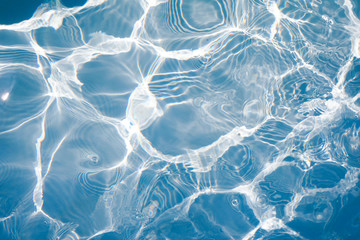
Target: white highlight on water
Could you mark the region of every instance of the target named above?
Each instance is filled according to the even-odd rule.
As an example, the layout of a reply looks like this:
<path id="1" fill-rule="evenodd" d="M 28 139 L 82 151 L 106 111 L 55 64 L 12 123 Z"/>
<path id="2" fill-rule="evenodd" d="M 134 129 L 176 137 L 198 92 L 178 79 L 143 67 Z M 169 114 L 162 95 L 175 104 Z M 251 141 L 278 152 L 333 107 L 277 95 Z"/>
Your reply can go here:
<path id="1" fill-rule="evenodd" d="M 1 99 L 3 101 L 7 101 L 10 95 L 10 93 L 8 92 L 6 92 L 2 94 Z"/>
<path id="2" fill-rule="evenodd" d="M 46 112 L 52 102 L 64 99 L 74 99 L 84 104 L 84 115 L 88 114 L 90 119 L 112 125 L 125 142 L 126 152 L 124 159 L 119 159 L 116 164 L 101 171 L 108 171 L 127 166 L 129 156 L 136 147 L 140 145 L 151 157 L 160 159 L 169 163 L 176 163 L 183 164 L 197 174 L 210 172 L 217 160 L 231 147 L 241 144 L 245 138 L 250 137 L 270 119 L 269 114 L 253 128 L 238 126 L 229 131 L 210 144 L 196 149 L 188 149 L 186 153 L 175 156 L 170 156 L 162 153 L 153 147 L 150 141 L 144 137 L 141 131 L 149 126 L 164 115 L 164 110 L 159 106 L 159 102 L 149 88 L 152 78 L 166 59 L 187 60 L 206 56 L 210 53 L 220 51 L 227 37 L 237 32 L 251 35 L 250 29 L 244 25 L 248 22 L 245 17 L 240 20 L 206 35 L 213 38 L 219 33 L 221 36 L 199 48 L 190 50 L 167 50 L 151 41 L 145 41 L 141 37 L 143 27 L 150 9 L 167 1 L 148 0 L 143 2 L 144 14 L 135 24 L 131 36 L 127 38 L 120 38 L 99 32 L 93 33 L 90 41 L 80 47 L 74 48 L 71 54 L 56 62 L 50 63 L 51 75 L 45 80 L 49 86 L 49 94 L 51 98 L 43 111 L 13 128 L 1 133 L 2 134 L 16 130 L 25 124 L 37 118 L 42 118 L 41 133 L 36 142 L 36 150 L 35 173 L 37 181 L 33 194 L 33 201 L 36 208 L 36 212 L 45 214 L 42 209 L 43 203 L 43 187 L 45 179 L 51 171 L 54 156 L 69 136 L 65 136 L 58 142 L 47 166 L 43 169 L 43 160 L 41 156 L 41 147 L 46 135 L 45 128 Z M 77 77 L 78 70 L 86 63 L 96 58 L 100 55 L 114 55 L 127 52 L 133 47 L 149 49 L 155 53 L 158 57 L 150 69 L 149 73 L 141 79 L 137 79 L 138 85 L 132 92 L 127 106 L 126 117 L 121 120 L 103 115 L 81 99 L 74 88 L 81 92 L 82 83 Z M 257 193 L 254 187 L 258 182 L 281 166 L 291 165 L 281 162 L 282 158 L 288 152 L 284 151 L 271 163 L 266 164 L 260 173 L 250 182 L 245 183 L 229 190 L 218 189 L 210 186 L 207 190 L 200 190 L 187 198 L 180 204 L 176 205 L 173 209 L 180 208 L 179 212 L 189 210 L 191 204 L 200 196 L 204 194 L 223 193 L 240 193 L 246 196 L 248 205 L 252 207 L 261 223 L 246 235 L 244 239 L 250 239 L 260 227 L 267 231 L 282 228 L 294 235 L 298 234 L 287 228 L 284 222 L 274 216 L 273 209 L 266 211 L 261 210 L 256 204 Z M 360 97 L 359 93 L 353 98 L 349 98 L 344 91 L 345 77 L 351 66 L 354 58 L 350 58 L 339 71 L 337 84 L 333 84 L 333 98 L 325 101 L 315 101 L 304 104 L 302 108 L 311 108 L 318 104 L 323 108 L 320 116 L 314 116 L 298 123 L 283 141 L 289 141 L 299 133 L 309 131 L 309 137 L 319 133 L 323 128 L 331 123 L 340 114 L 342 106 L 350 106 L 353 111 L 359 113 L 359 108 L 353 103 Z M 49 10 L 45 8 L 38 10 L 34 17 L 21 23 L 8 26 L 0 26 L 0 29 L 13 30 L 26 33 L 42 27 L 51 27 L 58 30 L 62 25 L 64 18 L 74 15 L 84 9 L 99 5 L 106 1 L 89 1 L 85 6 L 68 9 Z M 300 26 L 306 20 L 297 20 L 283 14 L 274 1 L 268 1 L 268 10 L 275 18 L 267 37 L 255 34 L 251 37 L 264 44 L 273 44 L 277 49 L 281 49 L 280 43 L 276 41 L 276 35 L 283 19 Z M 299 59 L 298 66 L 276 77 L 279 81 L 292 73 L 301 69 L 307 69 L 331 83 L 332 79 L 305 60 L 295 49 L 292 53 Z M 352 57 L 359 57 L 359 21 L 353 13 L 350 1 L 346 0 L 344 5 L 349 9 L 352 25 L 348 27 L 352 32 Z M 286 206 L 286 213 L 292 217 L 296 215 L 294 210 L 303 197 L 315 195 L 317 190 L 296 193 L 293 201 Z M 52 52 L 41 47 L 31 38 L 30 44 L 37 56 L 47 58 Z M 138 170 L 129 175 L 129 179 L 139 176 L 148 163 L 144 162 Z M 152 218 L 159 204 L 151 203 L 148 209 Z M 165 110 L 175 106 L 189 101 L 166 104 Z M 9 100 L 10 93 L 6 92 L 1 95 L 1 101 Z M 307 167 L 311 167 L 311 161 L 305 156 L 301 156 Z M 113 226 L 109 226 L 105 230 L 101 230 L 90 238 L 111 230 Z M 39 72 L 43 73 L 43 66 L 39 64 Z M 357 174 L 350 174 L 348 182 L 353 183 L 350 178 Z M 250 110 L 244 115 L 249 116 Z M 253 105 L 247 104 L 248 109 Z"/>

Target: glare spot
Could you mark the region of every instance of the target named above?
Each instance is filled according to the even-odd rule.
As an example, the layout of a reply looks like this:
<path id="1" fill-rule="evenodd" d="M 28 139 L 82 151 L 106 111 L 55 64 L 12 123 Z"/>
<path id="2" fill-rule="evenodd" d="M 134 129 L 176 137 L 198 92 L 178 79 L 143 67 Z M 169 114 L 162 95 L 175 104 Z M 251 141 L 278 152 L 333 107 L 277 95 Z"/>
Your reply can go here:
<path id="1" fill-rule="evenodd" d="M 9 92 L 4 92 L 6 93 L 3 93 L 1 97 L 2 101 L 4 101 L 8 100 L 9 96 Z"/>

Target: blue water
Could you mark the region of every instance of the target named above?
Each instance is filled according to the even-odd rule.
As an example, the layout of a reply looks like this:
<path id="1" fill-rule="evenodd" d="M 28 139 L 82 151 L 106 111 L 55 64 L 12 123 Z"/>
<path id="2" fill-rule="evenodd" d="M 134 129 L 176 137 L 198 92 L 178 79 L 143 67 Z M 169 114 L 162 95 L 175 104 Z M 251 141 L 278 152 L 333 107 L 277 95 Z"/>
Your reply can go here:
<path id="1" fill-rule="evenodd" d="M 0 5 L 0 240 L 83 239 L 103 240 L 118 239 L 204 239 L 277 239 L 360 240 L 360 2 L 356 0 L 303 1 L 287 0 L 56 0 L 1 0 Z"/>

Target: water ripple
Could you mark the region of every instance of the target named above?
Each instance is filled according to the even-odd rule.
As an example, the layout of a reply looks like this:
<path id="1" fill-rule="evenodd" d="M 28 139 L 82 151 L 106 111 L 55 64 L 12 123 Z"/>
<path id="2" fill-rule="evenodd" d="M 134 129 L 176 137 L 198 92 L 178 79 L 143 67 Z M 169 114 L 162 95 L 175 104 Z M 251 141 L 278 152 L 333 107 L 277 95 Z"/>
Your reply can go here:
<path id="1" fill-rule="evenodd" d="M 359 239 L 360 153 L 360 86 L 359 75 L 360 35 L 359 4 L 352 0 L 333 1 L 215 0 L 111 0 L 51 1 L 21 3 L 15 12 L 14 2 L 0 3 L 0 239 Z"/>

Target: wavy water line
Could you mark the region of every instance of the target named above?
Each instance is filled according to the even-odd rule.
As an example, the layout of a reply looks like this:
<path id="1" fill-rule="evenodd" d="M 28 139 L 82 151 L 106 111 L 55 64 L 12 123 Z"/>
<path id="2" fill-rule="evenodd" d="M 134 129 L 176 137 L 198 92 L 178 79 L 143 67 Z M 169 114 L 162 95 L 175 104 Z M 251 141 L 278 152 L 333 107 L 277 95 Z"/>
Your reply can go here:
<path id="1" fill-rule="evenodd" d="M 108 211 L 110 224 L 97 231 L 76 233 L 76 225 L 67 225 L 44 211 L 44 195 L 46 191 L 46 182 L 50 180 L 59 157 L 72 140 L 69 132 L 65 131 L 56 144 L 46 164 L 42 154 L 42 146 L 47 137 L 46 125 L 50 120 L 48 116 L 49 109 L 56 104 L 59 112 L 70 112 L 84 122 L 88 121 L 109 125 L 124 143 L 123 156 L 89 171 L 88 166 L 82 167 L 77 179 L 85 192 L 98 195 L 97 204 L 102 205 L 103 196 L 114 190 L 114 197 L 124 201 L 124 205 L 137 201 L 143 212 L 142 220 L 135 224 L 136 233 L 131 235 L 140 240 L 164 218 L 176 213 L 185 217 L 199 197 L 221 194 L 241 194 L 260 222 L 244 235 L 242 239 L 252 239 L 261 230 L 268 232 L 280 229 L 293 236 L 303 238 L 299 232 L 287 224 L 299 215 L 297 209 L 307 197 L 314 197 L 322 193 L 331 193 L 328 202 L 346 194 L 358 184 L 358 169 L 341 162 L 348 172 L 334 187 L 294 190 L 291 199 L 284 207 L 286 216 L 282 219 L 276 216 L 276 210 L 270 202 L 259 203 L 260 184 L 265 178 L 283 167 L 292 166 L 297 167 L 298 162 L 285 162 L 285 158 L 300 150 L 296 143 L 298 136 L 306 143 L 323 132 L 328 135 L 332 126 L 338 122 L 347 110 L 358 116 L 360 108 L 357 103 L 360 93 L 350 97 L 346 91 L 347 77 L 359 55 L 359 20 L 353 12 L 351 0 L 345 0 L 343 5 L 346 9 L 350 24 L 345 27 L 351 38 L 351 56 L 341 63 L 335 80 L 329 72 L 323 71 L 294 46 L 287 46 L 281 38 L 281 32 L 287 30 L 295 41 L 302 41 L 311 46 L 311 41 L 303 34 L 305 25 L 309 24 L 305 17 L 289 16 L 281 10 L 275 1 L 221 3 L 215 0 L 223 20 L 211 27 L 192 26 L 183 13 L 183 1 L 149 1 L 140 2 L 144 13 L 135 22 L 129 36 L 123 38 L 100 32 L 93 32 L 89 41 L 85 40 L 84 33 L 78 22 L 77 14 L 109 3 L 111 1 L 89 1 L 81 7 L 67 8 L 56 6 L 53 10 L 50 5 L 42 5 L 31 19 L 12 25 L 1 25 L 0 29 L 25 33 L 29 41 L 29 46 L 0 46 L 4 51 L 4 62 L 16 61 L 13 63 L 1 63 L 1 72 L 8 67 L 21 67 L 34 70 L 40 74 L 46 87 L 45 95 L 49 97 L 42 109 L 35 114 L 22 119 L 17 125 L 0 132 L 1 137 L 20 131 L 36 120 L 41 120 L 40 131 L 35 143 L 36 155 L 34 171 L 36 180 L 32 195 L 36 215 L 42 214 L 60 226 L 56 234 L 60 237 L 68 235 L 76 239 L 84 238 L 95 239 L 99 236 L 115 231 L 119 228 L 117 211 L 122 211 L 122 207 L 110 204 Z M 87 83 L 82 82 L 79 76 L 85 65 L 102 56 L 111 56 L 128 53 L 146 48 L 156 59 L 144 69 L 137 62 L 140 78 L 135 80 L 136 87 L 122 93 L 102 91 L 94 94 L 109 97 L 129 95 L 124 118 L 108 116 L 84 98 L 83 88 Z M 222 132 L 214 137 L 215 140 L 202 146 L 190 147 L 184 144 L 184 153 L 163 153 L 145 131 L 167 117 L 169 111 L 185 105 L 193 106 L 191 95 L 192 88 L 200 88 L 205 92 L 209 92 L 209 99 L 198 99 L 208 122 L 217 122 Z M 284 68 L 270 69 L 268 75 L 259 73 L 250 83 L 260 87 L 253 91 L 248 87 L 249 99 L 243 103 L 244 115 L 254 110 L 254 115 L 247 115 L 250 123 L 253 116 L 258 116 L 258 122 L 249 127 L 243 119 L 231 119 L 238 117 L 230 110 L 226 110 L 226 103 L 211 101 L 211 97 L 228 94 L 226 84 L 217 87 L 205 82 L 200 74 L 219 69 L 230 62 L 237 66 L 253 57 L 252 53 L 246 54 L 254 48 L 265 49 L 270 59 L 281 58 L 286 54 L 292 55 L 296 63 L 287 62 Z M 251 145 L 254 140 L 273 150 L 275 156 L 257 160 L 264 162 L 251 180 L 238 183 L 237 187 L 225 189 L 201 179 L 211 175 L 222 157 L 233 147 Z M 153 186 L 149 184 L 148 190 L 139 190 L 143 195 L 132 192 L 125 197 L 121 189 L 128 184 L 140 185 L 140 177 L 153 168 L 160 172 L 165 169 L 155 165 L 159 162 L 169 165 L 183 165 L 186 170 L 194 173 L 193 183 L 197 188 L 187 196 L 181 196 L 181 201 L 177 202 L 158 189 L 158 200 L 151 200 L 149 195 Z M 288 113 L 293 109 L 286 97 L 286 88 L 306 81 L 311 76 L 318 87 L 326 84 L 330 89 L 330 97 L 316 96 L 300 105 L 299 113 L 319 112 L 319 115 L 309 115 L 295 120 L 285 114 L 277 116 L 270 108 L 277 107 L 275 92 L 279 94 L 281 101 L 287 103 L 283 107 Z M 158 41 L 149 36 L 146 27 L 152 16 L 153 10 L 164 6 L 171 13 L 168 20 L 171 34 L 187 33 L 183 40 L 198 40 L 213 38 L 209 43 L 201 44 L 192 50 L 187 48 L 167 50 L 171 44 L 171 38 Z M 80 32 L 82 46 L 66 49 L 60 49 L 40 46 L 33 32 L 41 28 L 61 29 L 65 18 L 72 18 L 75 22 L 74 28 Z M 194 59 L 201 59 L 198 69 L 176 69 L 167 71 L 168 61 L 175 60 L 185 64 Z M 231 20 L 224 19 L 232 5 L 260 11 L 256 18 L 246 14 L 238 16 L 236 12 Z M 324 161 L 312 159 L 313 155 L 303 151 L 300 160 L 305 163 L 304 175 Z M 37 67 L 18 62 L 17 50 L 36 54 Z M 110 177 L 112 171 L 119 171 L 111 184 L 107 180 L 102 184 L 90 180 L 90 176 L 106 172 Z M 268 15 L 273 17 L 269 28 L 253 27 Z M 222 229 L 228 239 L 236 239 L 231 231 L 214 220 L 212 224 Z M 258 101 L 257 92 L 260 88 L 269 95 Z M 241 69 L 236 79 L 240 83 L 246 80 Z M 327 145 L 322 148 L 314 146 L 314 151 L 324 151 L 332 147 Z M 16 216 L 15 212 L 7 217 L 0 218 L 3 223 Z M 299 74 L 299 81 L 288 81 L 294 74 Z M 324 159 L 328 163 L 339 164 L 336 159 Z M 161 212 L 161 205 L 168 201 L 167 209 Z M 85 124 L 74 124 L 85 132 Z M 214 114 L 213 108 L 218 109 L 223 115 Z M 302 6 L 305 12 L 309 13 L 310 6 Z M 259 4 L 259 9 L 253 8 L 252 4 Z M 239 36 L 244 37 L 243 41 L 237 42 Z M 255 69 L 249 79 L 256 75 Z M 271 86 L 271 90 L 266 90 L 267 85 Z M 51 56 L 59 56 L 59 61 Z M 181 180 L 173 186 L 181 185 Z M 242 55 L 245 59 L 236 59 Z M 12 89 L 8 97 L 12 98 Z M 207 182 L 201 187 L 201 181 Z M 220 125 L 227 120 L 228 124 Z M 225 116 L 223 120 L 217 116 Z M 91 145 L 83 148 L 91 149 Z M 154 179 L 154 186 L 158 179 Z"/>

